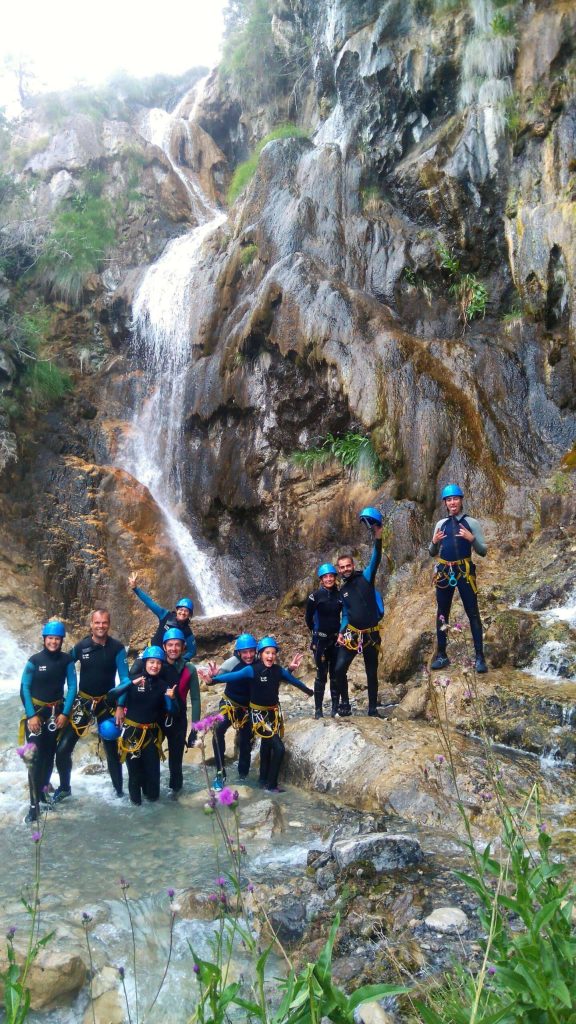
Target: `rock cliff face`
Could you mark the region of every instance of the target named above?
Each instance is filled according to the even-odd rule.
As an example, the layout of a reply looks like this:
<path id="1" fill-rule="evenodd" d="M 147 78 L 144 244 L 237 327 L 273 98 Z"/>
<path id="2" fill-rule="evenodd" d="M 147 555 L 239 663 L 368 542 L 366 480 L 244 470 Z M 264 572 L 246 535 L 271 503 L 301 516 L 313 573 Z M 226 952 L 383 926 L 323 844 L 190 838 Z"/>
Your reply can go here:
<path id="1" fill-rule="evenodd" d="M 459 479 L 471 496 L 471 511 L 498 523 L 490 534 L 532 536 L 538 492 L 553 477 L 576 438 L 574 385 L 576 217 L 575 11 L 562 0 L 515 10 L 507 63 L 480 68 L 471 48 L 484 23 L 484 53 L 492 47 L 491 6 L 487 0 L 444 13 L 429 2 L 273 0 L 272 30 L 278 53 L 301 62 L 297 85 L 252 108 L 224 77 L 213 74 L 202 93 L 184 99 L 167 155 L 142 128 L 147 112 L 95 124 L 84 114 L 47 133 L 30 121 L 20 131 L 35 151 L 21 170 L 38 210 L 47 211 L 71 192 L 83 192 L 82 175 L 95 166 L 105 175 L 104 194 L 116 202 L 132 188 L 105 271 L 87 278 L 78 309 L 58 302 L 54 344 L 75 375 L 74 393 L 33 430 L 21 431 L 19 460 L 3 473 L 7 525 L 40 563 L 47 611 L 58 610 L 76 622 L 96 597 L 109 600 L 124 630 L 134 624 L 118 583 L 129 568 L 147 564 L 147 583 L 165 603 L 188 581 L 180 558 L 172 554 L 161 515 L 149 492 L 118 467 L 118 453 L 130 432 L 131 410 L 144 399 L 130 344 L 131 303 L 146 266 L 159 255 L 167 240 L 198 223 L 188 184 L 193 177 L 212 203 L 220 199 L 233 168 L 280 119 L 297 121 L 308 137 L 278 139 L 265 145 L 252 179 L 222 224 L 206 237 L 195 276 L 183 405 L 183 508 L 200 541 L 226 557 L 227 573 L 245 603 L 262 593 L 277 594 L 308 575 L 317 558 L 333 557 L 338 542 L 355 536 L 351 527 L 359 504 L 380 503 L 390 523 L 389 552 L 396 571 L 421 553 L 442 483 Z M 361 467 L 352 472 L 335 460 L 312 471 L 294 463 L 291 456 L 349 431 L 369 437 L 382 469 L 377 485 Z M 463 107 L 464 87 L 474 79 L 476 92 Z"/>

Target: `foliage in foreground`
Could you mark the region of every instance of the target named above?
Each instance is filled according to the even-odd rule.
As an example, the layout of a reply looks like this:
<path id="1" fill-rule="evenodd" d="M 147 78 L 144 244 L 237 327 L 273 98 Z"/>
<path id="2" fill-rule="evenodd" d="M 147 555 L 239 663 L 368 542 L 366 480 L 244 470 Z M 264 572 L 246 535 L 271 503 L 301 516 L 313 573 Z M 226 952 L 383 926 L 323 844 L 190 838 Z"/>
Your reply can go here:
<path id="1" fill-rule="evenodd" d="M 467 834 L 471 872 L 455 872 L 479 900 L 478 914 L 483 934 L 480 943 L 483 954 L 480 968 L 457 964 L 424 999 L 415 1003 L 424 1024 L 572 1024 L 576 1019 L 576 939 L 573 920 L 575 890 L 562 859 L 552 855 L 551 838 L 541 816 L 538 785 L 534 784 L 521 809 L 510 806 L 491 745 L 472 657 L 466 653 L 462 659 L 464 677 L 469 680 L 468 696 L 473 703 L 493 792 L 486 795 L 496 801 L 501 828 L 501 851 L 497 857 L 489 845 L 479 854 L 463 802 L 459 795 L 458 805 Z M 458 792 L 458 775 L 453 751 L 446 693 L 450 680 L 439 677 L 431 687 L 432 702 L 452 781 Z M 462 642 L 461 626 L 454 629 Z M 535 827 L 528 818 L 535 812 Z"/>
<path id="2" fill-rule="evenodd" d="M 451 281 L 449 292 L 456 299 L 460 317 L 465 327 L 472 320 L 478 318 L 484 318 L 487 309 L 488 297 L 488 292 L 486 288 L 477 278 L 474 274 L 462 272 L 460 262 L 446 246 L 440 245 L 438 249 L 441 268 L 446 271 Z"/>

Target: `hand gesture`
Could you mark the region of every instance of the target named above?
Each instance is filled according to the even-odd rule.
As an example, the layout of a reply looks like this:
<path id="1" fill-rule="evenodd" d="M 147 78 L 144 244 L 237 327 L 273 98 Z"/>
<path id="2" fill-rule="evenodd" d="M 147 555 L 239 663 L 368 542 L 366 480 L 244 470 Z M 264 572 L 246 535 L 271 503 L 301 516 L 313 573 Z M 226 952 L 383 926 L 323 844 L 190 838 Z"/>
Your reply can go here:
<path id="1" fill-rule="evenodd" d="M 434 533 L 432 540 L 432 544 L 439 544 L 446 536 L 446 532 L 441 529 L 437 529 Z"/>
<path id="2" fill-rule="evenodd" d="M 474 538 L 474 534 L 470 530 L 466 529 L 463 525 L 460 525 L 460 528 L 458 532 L 458 536 L 461 537 L 469 542 L 473 542 Z"/>
<path id="3" fill-rule="evenodd" d="M 169 698 L 174 699 L 176 692 L 177 686 L 175 685 L 166 690 L 166 694 Z"/>
<path id="4" fill-rule="evenodd" d="M 288 666 L 289 670 L 293 671 L 297 670 L 300 666 L 304 656 L 303 653 L 296 653 L 293 657 L 291 661 Z"/>
<path id="5" fill-rule="evenodd" d="M 134 571 L 134 572 L 130 573 L 128 577 L 128 583 L 129 589 L 134 589 L 137 585 L 138 577 L 138 573 Z"/>

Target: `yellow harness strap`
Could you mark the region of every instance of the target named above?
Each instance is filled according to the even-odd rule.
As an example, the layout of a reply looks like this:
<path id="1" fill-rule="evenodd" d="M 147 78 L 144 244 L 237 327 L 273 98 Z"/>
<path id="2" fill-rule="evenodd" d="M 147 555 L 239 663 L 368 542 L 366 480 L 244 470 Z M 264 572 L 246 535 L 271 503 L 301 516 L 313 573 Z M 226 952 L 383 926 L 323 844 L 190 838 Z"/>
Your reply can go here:
<path id="1" fill-rule="evenodd" d="M 348 624 L 343 635 L 344 645 L 348 650 L 361 653 L 364 647 L 379 646 L 379 654 L 381 654 L 381 634 L 382 626 L 379 625 L 365 629 L 359 629 L 350 624 Z"/>
<path id="2" fill-rule="evenodd" d="M 42 701 L 37 698 L 32 698 L 32 703 L 35 709 L 48 708 L 54 709 L 63 704 L 63 700 L 61 699 L 54 702 L 48 702 Z M 26 714 L 24 714 L 19 721 L 18 734 L 18 745 L 22 746 L 26 739 L 25 726 L 28 719 Z"/>
<path id="3" fill-rule="evenodd" d="M 282 712 L 279 705 L 273 706 L 261 706 L 251 702 L 250 709 L 253 734 L 262 739 L 270 739 L 277 734 L 282 738 L 284 734 L 284 722 Z"/>
<path id="4" fill-rule="evenodd" d="M 157 723 L 139 723 L 126 718 L 124 721 L 124 726 L 122 734 L 118 741 L 118 747 L 121 764 L 123 763 L 128 755 L 137 756 L 152 742 L 156 745 L 161 760 L 165 760 L 165 756 L 162 748 L 162 734 Z M 126 737 L 124 731 L 127 727 L 132 730 L 132 738 Z M 134 733 L 140 734 L 134 737 Z"/>
<path id="5" fill-rule="evenodd" d="M 79 738 L 81 738 L 89 732 L 97 716 L 96 711 L 98 707 L 104 700 L 106 695 L 95 697 L 80 690 L 77 695 L 71 712 L 70 723 Z"/>
<path id="6" fill-rule="evenodd" d="M 472 562 L 470 558 L 466 558 L 450 562 L 440 557 L 437 561 L 437 567 L 433 579 L 433 585 L 443 590 L 447 587 L 456 585 L 459 579 L 465 579 L 470 586 L 474 593 L 477 593 L 477 585 L 475 577 L 472 571 Z M 446 566 L 445 569 L 438 568 L 438 566 Z M 450 580 L 455 580 L 456 583 L 451 583 Z"/>
<path id="7" fill-rule="evenodd" d="M 229 718 L 231 724 L 235 730 L 239 730 L 243 728 L 249 720 L 250 712 L 248 707 L 239 704 L 226 695 L 221 698 L 219 705 L 219 712 Z"/>

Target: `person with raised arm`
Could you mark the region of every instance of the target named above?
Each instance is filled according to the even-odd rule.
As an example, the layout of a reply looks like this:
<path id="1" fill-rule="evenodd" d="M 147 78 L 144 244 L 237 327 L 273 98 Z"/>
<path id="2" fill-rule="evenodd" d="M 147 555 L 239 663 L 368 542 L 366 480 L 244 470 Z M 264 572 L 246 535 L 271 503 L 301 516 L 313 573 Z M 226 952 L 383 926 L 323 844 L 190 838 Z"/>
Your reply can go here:
<path id="1" fill-rule="evenodd" d="M 186 646 L 185 651 L 185 657 L 188 661 L 196 655 L 197 645 L 190 623 L 194 608 L 193 599 L 186 597 L 180 598 L 177 602 L 173 611 L 160 605 L 138 585 L 138 572 L 132 572 L 128 578 L 128 586 L 140 600 L 158 618 L 158 626 L 150 641 L 151 645 L 162 646 L 165 634 L 168 629 L 178 628 L 184 633 Z"/>

